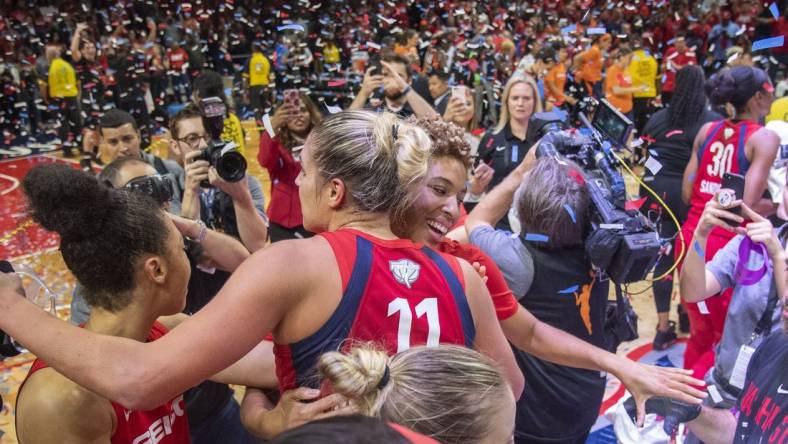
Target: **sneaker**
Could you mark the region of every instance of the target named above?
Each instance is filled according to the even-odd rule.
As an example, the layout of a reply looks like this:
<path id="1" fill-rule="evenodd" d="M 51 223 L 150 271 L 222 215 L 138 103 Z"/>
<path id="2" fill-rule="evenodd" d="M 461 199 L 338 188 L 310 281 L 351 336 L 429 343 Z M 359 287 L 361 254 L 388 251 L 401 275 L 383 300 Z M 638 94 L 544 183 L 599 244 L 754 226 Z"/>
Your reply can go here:
<path id="1" fill-rule="evenodd" d="M 676 342 L 677 338 L 676 330 L 676 326 L 674 321 L 669 321 L 669 326 L 667 330 L 663 331 L 657 329 L 655 337 L 653 341 L 653 349 L 656 350 L 661 351 L 665 350 L 670 347 Z"/>
<path id="2" fill-rule="evenodd" d="M 681 333 L 690 333 L 690 323 L 688 315 L 685 310 L 683 305 L 678 305 L 677 309 L 679 320 L 679 329 Z"/>

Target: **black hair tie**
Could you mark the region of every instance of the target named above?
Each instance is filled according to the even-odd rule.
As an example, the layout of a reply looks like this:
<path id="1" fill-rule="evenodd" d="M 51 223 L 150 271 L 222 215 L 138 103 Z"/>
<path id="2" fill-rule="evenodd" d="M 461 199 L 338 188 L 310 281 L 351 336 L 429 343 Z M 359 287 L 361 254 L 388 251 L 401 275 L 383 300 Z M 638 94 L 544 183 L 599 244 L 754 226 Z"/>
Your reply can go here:
<path id="1" fill-rule="evenodd" d="M 394 142 L 396 142 L 398 138 L 398 124 L 394 124 L 392 127 L 392 138 Z"/>
<path id="2" fill-rule="evenodd" d="M 386 364 L 383 375 L 382 376 L 377 386 L 378 389 L 382 389 L 386 387 L 386 386 L 389 382 L 390 378 L 390 370 L 388 364 Z"/>

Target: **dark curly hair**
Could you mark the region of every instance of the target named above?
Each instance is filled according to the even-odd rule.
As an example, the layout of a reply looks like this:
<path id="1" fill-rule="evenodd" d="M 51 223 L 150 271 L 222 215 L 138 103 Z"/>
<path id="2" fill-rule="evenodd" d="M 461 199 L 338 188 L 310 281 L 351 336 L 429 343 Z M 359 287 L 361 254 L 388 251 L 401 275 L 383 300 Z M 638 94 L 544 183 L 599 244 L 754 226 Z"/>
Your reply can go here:
<path id="1" fill-rule="evenodd" d="M 771 84 L 767 74 L 759 68 L 747 66 L 737 66 L 732 68 L 725 68 L 712 75 L 706 85 L 706 91 L 712 104 L 717 105 L 721 105 L 727 103 L 731 103 L 737 111 L 742 111 L 745 107 L 748 101 L 758 92 L 764 90 L 764 84 Z"/>
<path id="2" fill-rule="evenodd" d="M 65 263 L 85 289 L 85 298 L 88 304 L 113 312 L 121 310 L 131 302 L 135 281 L 137 261 L 146 254 L 162 255 L 166 253 L 168 229 L 164 215 L 155 201 L 146 195 L 123 189 L 113 189 L 102 184 L 90 174 L 61 164 L 35 166 L 24 178 L 23 187 L 33 219 L 46 229 L 57 233 L 61 236 L 60 247 Z"/>
<path id="3" fill-rule="evenodd" d="M 447 122 L 439 118 L 418 118 L 410 117 L 407 121 L 422 128 L 428 135 L 432 142 L 431 158 L 448 157 L 458 160 L 467 169 L 472 165 L 471 156 L 471 146 L 465 138 L 465 133 L 463 129 L 453 123 Z"/>

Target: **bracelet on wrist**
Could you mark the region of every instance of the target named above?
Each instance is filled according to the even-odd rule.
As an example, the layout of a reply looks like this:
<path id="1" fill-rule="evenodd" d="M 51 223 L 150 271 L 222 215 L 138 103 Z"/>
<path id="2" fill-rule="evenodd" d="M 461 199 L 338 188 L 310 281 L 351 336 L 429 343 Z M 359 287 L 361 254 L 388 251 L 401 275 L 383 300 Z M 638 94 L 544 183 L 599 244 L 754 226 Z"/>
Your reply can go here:
<path id="1" fill-rule="evenodd" d="M 197 237 L 184 236 L 189 240 L 198 244 L 203 242 L 207 234 L 207 226 L 202 220 L 198 219 L 194 221 L 199 225 L 199 231 Z"/>

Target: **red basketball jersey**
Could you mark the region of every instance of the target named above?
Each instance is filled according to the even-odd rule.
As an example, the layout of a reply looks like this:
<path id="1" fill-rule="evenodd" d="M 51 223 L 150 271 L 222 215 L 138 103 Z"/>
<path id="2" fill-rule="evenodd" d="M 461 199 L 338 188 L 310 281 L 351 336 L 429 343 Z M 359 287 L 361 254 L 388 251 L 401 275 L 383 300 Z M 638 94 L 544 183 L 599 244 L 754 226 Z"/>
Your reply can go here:
<path id="1" fill-rule="evenodd" d="M 713 124 L 704 142 L 697 153 L 698 159 L 698 166 L 695 178 L 690 201 L 690 207 L 685 225 L 694 230 L 706 204 L 721 187 L 723 175 L 729 173 L 745 175 L 749 167 L 749 162 L 746 157 L 745 152 L 746 142 L 753 133 L 762 127 L 758 124 L 750 121 L 738 121 L 722 120 Z"/>
<path id="2" fill-rule="evenodd" d="M 341 349 L 354 341 L 374 342 L 391 354 L 419 345 L 436 346 L 442 343 L 472 346 L 475 334 L 474 322 L 465 294 L 463 277 L 460 265 L 455 258 L 405 240 L 382 240 L 352 229 L 343 229 L 339 231 L 319 234 L 329 242 L 337 261 L 343 284 L 343 295 L 338 307 L 325 324 L 314 334 L 296 343 L 274 345 L 277 373 L 281 391 L 301 386 L 317 387 L 319 382 L 315 373 L 315 364 L 322 353 Z"/>
<path id="3" fill-rule="evenodd" d="M 111 440 L 111 444 L 190 444 L 190 438 L 188 422 L 183 395 L 179 395 L 169 402 L 154 409 L 145 411 L 129 411 L 119 404 L 111 401 L 117 420 L 117 426 Z M 158 339 L 168 332 L 162 324 L 155 322 L 148 337 L 148 342 Z M 20 388 L 20 393 L 28 378 L 36 372 L 49 366 L 43 361 L 36 359 L 28 373 L 27 377 Z"/>

